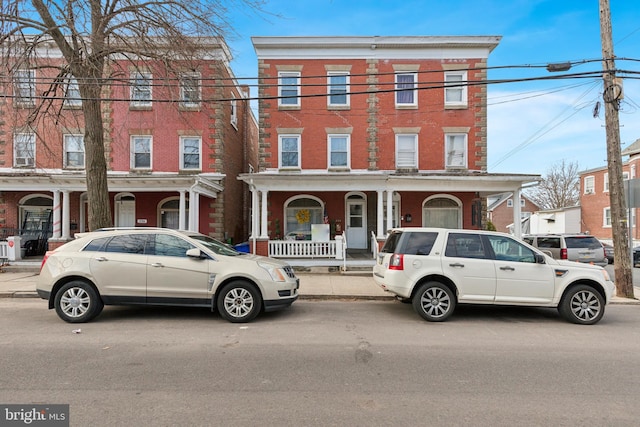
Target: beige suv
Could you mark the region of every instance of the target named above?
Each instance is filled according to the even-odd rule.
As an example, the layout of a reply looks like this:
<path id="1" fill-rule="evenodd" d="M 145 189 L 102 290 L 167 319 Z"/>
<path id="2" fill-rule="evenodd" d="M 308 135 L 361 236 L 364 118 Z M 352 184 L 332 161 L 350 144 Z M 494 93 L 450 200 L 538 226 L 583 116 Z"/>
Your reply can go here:
<path id="1" fill-rule="evenodd" d="M 606 304 L 610 301 L 615 288 L 606 271 L 602 267 L 554 259 L 540 251 L 506 234 L 475 230 L 461 230 L 430 228 L 400 228 L 390 232 L 383 247 L 379 253 L 373 271 L 373 278 L 378 285 L 401 300 L 412 303 L 417 313 L 428 321 L 444 321 L 451 315 L 458 304 L 479 304 L 554 307 L 568 321 L 580 324 L 595 324 L 602 318 Z"/>
<path id="2" fill-rule="evenodd" d="M 54 308 L 61 319 L 71 323 L 88 322 L 98 315 L 105 305 L 163 305 L 209 307 L 230 322 L 249 322 L 261 312 L 288 307 L 298 298 L 299 280 L 290 266 L 283 261 L 239 252 L 229 246 L 202 234 L 159 228 L 129 228 L 125 229 L 110 229 L 82 234 L 76 239 L 46 254 L 42 264 L 37 286 L 38 296 L 49 301 L 49 309 Z"/>

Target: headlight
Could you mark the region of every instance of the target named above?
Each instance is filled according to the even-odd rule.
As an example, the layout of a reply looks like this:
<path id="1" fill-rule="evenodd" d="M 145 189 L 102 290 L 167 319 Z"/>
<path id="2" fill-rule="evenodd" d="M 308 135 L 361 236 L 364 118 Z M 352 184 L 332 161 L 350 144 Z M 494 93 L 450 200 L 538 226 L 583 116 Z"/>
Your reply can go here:
<path id="1" fill-rule="evenodd" d="M 287 277 L 284 271 L 278 266 L 272 264 L 259 262 L 258 263 L 259 266 L 267 271 L 271 277 L 273 281 L 278 282 L 285 282 Z"/>

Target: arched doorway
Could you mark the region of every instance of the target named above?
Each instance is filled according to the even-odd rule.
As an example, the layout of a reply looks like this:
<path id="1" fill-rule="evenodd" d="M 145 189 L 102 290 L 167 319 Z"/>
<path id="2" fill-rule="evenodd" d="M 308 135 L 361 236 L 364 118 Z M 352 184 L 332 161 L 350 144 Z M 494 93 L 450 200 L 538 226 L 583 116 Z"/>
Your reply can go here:
<path id="1" fill-rule="evenodd" d="M 351 249 L 367 249 L 367 218 L 366 199 L 364 194 L 360 193 L 347 193 L 345 201 L 346 217 L 346 227 L 345 227 L 347 247 Z"/>
<path id="2" fill-rule="evenodd" d="M 423 218 L 422 223 L 423 227 L 438 227 L 456 229 L 462 228 L 462 205 L 459 199 L 449 195 L 438 195 L 428 198 L 423 205 Z"/>
<path id="3" fill-rule="evenodd" d="M 53 200 L 51 196 L 40 194 L 34 194 L 24 197 L 19 201 L 18 208 L 19 224 L 21 240 L 21 245 L 25 250 L 25 256 L 39 255 L 45 252 L 48 238 L 52 236 L 52 218 Z"/>
<path id="4" fill-rule="evenodd" d="M 316 197 L 308 195 L 300 195 L 289 199 L 284 203 L 285 222 L 284 233 L 285 239 L 294 239 L 307 240 L 311 239 L 311 224 L 323 224 L 323 213 L 324 203 Z"/>
<path id="5" fill-rule="evenodd" d="M 115 227 L 135 227 L 135 210 L 136 212 L 135 196 L 130 193 L 120 193 L 115 196 Z"/>
<path id="6" fill-rule="evenodd" d="M 180 199 L 173 197 L 161 201 L 158 206 L 159 220 L 160 227 L 178 230 L 180 227 Z M 185 229 L 189 229 L 189 201 L 185 200 Z"/>

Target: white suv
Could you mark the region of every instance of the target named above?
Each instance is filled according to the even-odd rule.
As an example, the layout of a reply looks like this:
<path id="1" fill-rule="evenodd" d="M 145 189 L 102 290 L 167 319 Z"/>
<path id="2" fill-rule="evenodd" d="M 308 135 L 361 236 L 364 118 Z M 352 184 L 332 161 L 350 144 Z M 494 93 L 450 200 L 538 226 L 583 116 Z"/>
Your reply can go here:
<path id="1" fill-rule="evenodd" d="M 99 231 L 82 234 L 76 239 L 46 254 L 43 261 L 37 285 L 37 291 L 40 297 L 49 301 L 49 309 L 55 308 L 58 316 L 69 323 L 89 322 L 102 311 L 104 305 L 164 305 L 206 307 L 219 311 L 222 317 L 231 322 L 248 322 L 261 312 L 288 307 L 298 298 L 299 281 L 290 265 L 280 260 L 242 253 L 208 236 L 193 232 L 184 232 L 161 228 L 124 228 Z"/>
<path id="2" fill-rule="evenodd" d="M 425 319 L 431 321 L 443 321 L 452 314 L 457 304 L 483 304 L 557 307 L 561 315 L 570 322 L 581 324 L 595 324 L 602 318 L 606 305 L 613 295 L 615 288 L 606 271 L 602 267 L 554 259 L 507 234 L 474 230 L 462 230 L 427 228 L 403 228 L 392 230 L 378 256 L 373 271 L 374 281 L 385 290 L 395 294 L 399 299 L 412 302 L 414 309 Z"/>

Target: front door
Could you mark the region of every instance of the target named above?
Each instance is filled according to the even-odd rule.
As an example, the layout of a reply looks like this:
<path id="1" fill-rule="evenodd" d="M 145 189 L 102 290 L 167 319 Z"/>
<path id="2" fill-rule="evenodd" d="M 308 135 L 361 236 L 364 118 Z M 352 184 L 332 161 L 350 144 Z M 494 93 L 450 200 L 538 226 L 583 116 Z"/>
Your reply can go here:
<path id="1" fill-rule="evenodd" d="M 352 199 L 348 199 L 346 205 L 347 212 L 346 225 L 346 234 L 347 248 L 354 249 L 367 249 L 367 237 L 366 232 L 367 228 L 366 219 L 366 208 L 365 201 L 361 199 L 356 200 Z"/>
<path id="2" fill-rule="evenodd" d="M 117 220 L 116 225 L 119 227 L 131 227 L 135 226 L 135 199 L 131 198 L 123 198 L 123 199 L 116 201 L 117 215 Z"/>

